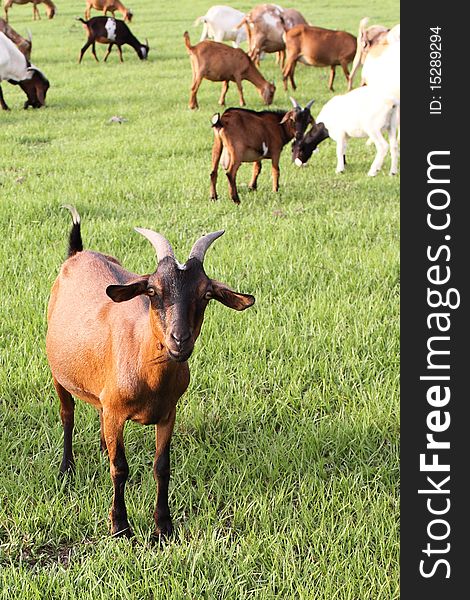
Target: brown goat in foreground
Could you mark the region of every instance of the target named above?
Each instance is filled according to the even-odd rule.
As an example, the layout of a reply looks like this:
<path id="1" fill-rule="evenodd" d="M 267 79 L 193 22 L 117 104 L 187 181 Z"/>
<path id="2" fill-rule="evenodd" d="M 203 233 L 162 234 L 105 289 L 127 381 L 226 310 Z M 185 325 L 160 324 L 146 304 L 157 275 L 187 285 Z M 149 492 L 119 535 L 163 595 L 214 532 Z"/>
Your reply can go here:
<path id="1" fill-rule="evenodd" d="M 52 0 L 4 0 L 4 9 L 5 19 L 8 23 L 8 12 L 13 4 L 20 5 L 24 5 L 29 3 L 33 3 L 33 20 L 41 19 L 39 11 L 36 5 L 44 4 L 46 12 L 48 19 L 52 19 L 56 12 L 56 7 Z"/>
<path id="2" fill-rule="evenodd" d="M 347 80 L 349 81 L 349 74 L 348 65 L 354 58 L 356 51 L 356 38 L 348 32 L 332 30 L 304 25 L 297 25 L 285 33 L 286 52 L 287 56 L 283 76 L 284 87 L 287 91 L 287 80 L 290 79 L 291 85 L 295 90 L 294 73 L 297 61 L 311 66 L 322 67 L 331 66 L 328 87 L 332 92 L 336 66 L 341 65 Z"/>
<path id="3" fill-rule="evenodd" d="M 157 486 L 157 498 L 154 516 L 157 535 L 171 535 L 173 528 L 168 502 L 168 489 L 170 473 L 170 441 L 174 426 L 177 402 L 189 385 L 189 367 L 187 362 L 200 332 L 207 303 L 212 299 L 238 311 L 251 307 L 255 300 L 253 296 L 235 292 L 223 284 L 207 277 L 202 265 L 207 248 L 224 232 L 220 231 L 203 236 L 195 243 L 185 264 L 178 263 L 169 242 L 161 235 L 146 229 L 136 228 L 154 247 L 157 257 L 157 268 L 153 274 L 140 276 L 125 270 L 115 258 L 96 252 L 84 251 L 80 231 L 80 218 L 74 207 L 67 207 L 72 212 L 73 224 L 70 234 L 68 256 L 52 288 L 48 309 L 48 326 L 46 349 L 55 387 L 60 400 L 60 413 L 64 431 L 63 457 L 59 472 L 73 471 L 72 436 L 74 424 L 74 395 L 93 405 L 99 411 L 101 428 L 101 449 L 108 452 L 114 492 L 110 515 L 112 535 L 132 537 L 124 497 L 124 490 L 129 471 L 124 449 L 123 432 L 127 420 L 156 425 L 156 447 L 154 474 Z"/>
<path id="4" fill-rule="evenodd" d="M 197 92 L 203 79 L 223 82 L 222 91 L 219 101 L 219 105 L 224 105 L 230 81 L 234 81 L 238 88 L 241 106 L 245 106 L 242 87 L 242 80 L 248 80 L 257 88 L 265 104 L 272 104 L 275 91 L 275 86 L 264 78 L 248 55 L 241 48 L 232 48 L 222 43 L 207 40 L 200 42 L 194 46 L 191 46 L 188 32 L 184 32 L 184 41 L 190 57 L 193 74 L 189 104 L 190 109 L 198 109 Z"/>
<path id="5" fill-rule="evenodd" d="M 299 109 L 298 104 L 292 111 L 262 111 L 258 112 L 246 109 L 232 108 L 227 109 L 221 116 L 217 113 L 212 117 L 212 124 L 214 131 L 214 141 L 212 151 L 212 168 L 210 176 L 211 182 L 210 191 L 211 199 L 217 200 L 217 193 L 216 188 L 219 162 L 221 161 L 227 176 L 231 198 L 236 204 L 240 203 L 236 182 L 236 174 L 242 162 L 254 162 L 253 172 L 249 190 L 257 190 L 257 179 L 261 170 L 263 159 L 271 159 L 272 163 L 273 191 L 279 191 L 279 161 L 283 147 L 296 135 L 296 116 Z M 303 134 L 308 124 L 312 121 L 309 110 L 311 103 L 305 108 L 308 112 L 305 128 L 299 133 Z M 299 115 L 298 122 L 303 121 Z"/>

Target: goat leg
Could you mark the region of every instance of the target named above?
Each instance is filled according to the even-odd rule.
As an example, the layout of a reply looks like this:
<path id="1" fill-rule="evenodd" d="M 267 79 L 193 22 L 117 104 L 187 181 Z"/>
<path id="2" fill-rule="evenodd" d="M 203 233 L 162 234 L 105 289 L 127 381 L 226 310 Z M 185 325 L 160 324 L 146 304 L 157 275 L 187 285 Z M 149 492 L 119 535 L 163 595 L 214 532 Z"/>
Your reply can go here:
<path id="1" fill-rule="evenodd" d="M 224 106 L 225 104 L 225 99 L 229 86 L 229 81 L 223 81 L 221 95 L 219 99 L 218 104 Z"/>
<path id="2" fill-rule="evenodd" d="M 240 101 L 240 106 L 244 106 L 246 105 L 245 100 L 243 94 L 242 84 L 242 80 L 239 78 L 236 79 L 236 84 L 238 89 Z"/>
<path id="3" fill-rule="evenodd" d="M 129 473 L 129 469 L 125 454 L 123 436 L 125 421 L 118 419 L 113 411 L 107 411 L 105 406 L 103 410 L 103 416 L 104 432 L 110 463 L 110 472 L 114 490 L 112 504 L 110 512 L 111 528 L 112 535 L 116 537 L 132 537 L 133 533 L 128 522 L 127 511 L 125 504 L 124 494 L 125 486 Z"/>
<path id="4" fill-rule="evenodd" d="M 154 476 L 157 487 L 157 495 L 154 515 L 155 525 L 155 535 L 167 537 L 173 533 L 173 527 L 168 502 L 168 491 L 170 476 L 170 442 L 174 427 L 176 412 L 175 407 L 170 413 L 166 421 L 158 423 L 155 428 L 156 434 L 156 451 L 154 463 Z"/>
<path id="5" fill-rule="evenodd" d="M 212 151 L 212 169 L 210 175 L 211 184 L 210 187 L 210 196 L 212 200 L 217 200 L 217 193 L 216 188 L 218 172 L 219 163 L 223 148 L 223 144 L 221 139 L 218 133 L 214 131 L 214 141 Z"/>
<path id="6" fill-rule="evenodd" d="M 10 110 L 6 103 L 4 99 L 3 92 L 1 86 L 0 87 L 0 105 L 3 110 Z"/>
<path id="7" fill-rule="evenodd" d="M 277 192 L 279 188 L 279 176 L 280 172 L 279 167 L 279 163 L 280 155 L 276 156 L 273 155 L 272 160 L 272 173 L 273 187 L 273 191 Z"/>
<path id="8" fill-rule="evenodd" d="M 92 45 L 92 53 L 96 61 L 99 62 L 99 60 L 96 53 L 96 44 L 94 40 L 91 45 Z"/>
<path id="9" fill-rule="evenodd" d="M 90 40 L 87 40 L 87 41 L 80 51 L 80 54 L 78 62 L 80 64 L 82 60 L 84 54 L 89 47 L 92 43 Z"/>
<path id="10" fill-rule="evenodd" d="M 341 64 L 342 69 L 348 83 L 348 91 L 350 90 L 349 85 L 350 81 L 352 86 L 352 80 L 350 79 L 350 75 L 347 61 L 342 61 Z"/>
<path id="11" fill-rule="evenodd" d="M 253 169 L 252 178 L 249 184 L 249 189 L 253 191 L 257 190 L 257 179 L 261 171 L 262 167 L 262 162 L 260 161 L 256 161 L 253 165 Z"/>
<path id="12" fill-rule="evenodd" d="M 108 48 L 104 58 L 104 62 L 106 62 L 109 55 L 114 45 L 115 44 L 111 43 L 108 46 Z"/>
<path id="13" fill-rule="evenodd" d="M 107 453 L 107 449 L 104 431 L 103 410 L 101 409 L 99 410 L 100 430 L 100 451 L 103 455 Z"/>
<path id="14" fill-rule="evenodd" d="M 336 68 L 333 64 L 330 68 L 330 74 L 328 86 L 330 90 L 330 91 L 334 91 L 333 87 L 333 83 L 335 78 L 335 70 Z"/>
<path id="15" fill-rule="evenodd" d="M 293 91 L 297 88 L 294 80 L 294 74 L 296 62 L 296 59 L 291 56 L 288 56 L 287 61 L 283 70 L 283 85 L 286 92 L 288 88 L 288 79 L 290 80 Z"/>
<path id="16" fill-rule="evenodd" d="M 189 104 L 189 108 L 193 110 L 198 108 L 197 96 L 197 92 L 200 86 L 202 79 L 201 77 L 195 75 L 192 82 L 191 89 Z"/>
<path id="17" fill-rule="evenodd" d="M 240 160 L 231 162 L 230 166 L 226 173 L 229 185 L 230 194 L 232 199 L 235 204 L 240 204 L 240 201 L 236 185 L 236 175 L 239 168 L 241 164 Z"/>
<path id="18" fill-rule="evenodd" d="M 72 448 L 72 440 L 74 424 L 74 411 L 75 403 L 71 394 L 53 377 L 53 382 L 60 401 L 60 415 L 63 427 L 64 436 L 63 441 L 63 456 L 60 468 L 60 475 L 63 476 L 66 472 L 74 470 L 74 462 Z"/>

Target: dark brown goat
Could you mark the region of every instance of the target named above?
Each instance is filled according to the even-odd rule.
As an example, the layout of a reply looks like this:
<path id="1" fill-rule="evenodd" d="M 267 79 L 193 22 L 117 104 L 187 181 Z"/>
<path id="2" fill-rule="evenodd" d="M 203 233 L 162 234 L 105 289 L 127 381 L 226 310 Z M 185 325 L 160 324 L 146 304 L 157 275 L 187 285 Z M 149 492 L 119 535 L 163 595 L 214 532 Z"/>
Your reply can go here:
<path id="1" fill-rule="evenodd" d="M 214 131 L 214 141 L 212 151 L 212 170 L 210 175 L 211 183 L 210 189 L 211 199 L 217 200 L 217 193 L 216 188 L 219 162 L 222 161 L 222 165 L 226 172 L 231 198 L 237 204 L 241 203 L 239 197 L 236 185 L 236 174 L 242 162 L 254 162 L 253 173 L 249 189 L 256 190 L 258 177 L 261 170 L 263 159 L 271 159 L 272 163 L 273 191 L 279 191 L 279 161 L 283 147 L 296 135 L 296 127 L 295 118 L 299 109 L 295 108 L 289 111 L 262 111 L 258 112 L 246 109 L 229 108 L 221 116 L 217 113 L 212 119 L 212 124 Z M 308 114 L 305 124 L 306 128 L 311 119 L 308 105 Z M 298 123 L 303 120 L 299 116 Z"/>
<path id="2" fill-rule="evenodd" d="M 294 78 L 295 65 L 298 61 L 310 66 L 323 67 L 330 66 L 329 88 L 332 92 L 336 66 L 340 64 L 347 79 L 349 82 L 349 74 L 348 65 L 354 58 L 356 51 L 356 38 L 348 32 L 332 30 L 304 25 L 297 25 L 285 33 L 286 52 L 287 56 L 283 76 L 284 87 L 287 91 L 288 78 L 293 88 L 296 89 Z"/>
<path id="3" fill-rule="evenodd" d="M 145 425 L 156 424 L 156 447 L 154 474 L 157 486 L 157 498 L 154 516 L 156 535 L 168 536 L 173 532 L 173 527 L 168 504 L 168 489 L 170 474 L 170 441 L 174 426 L 177 402 L 189 385 L 189 359 L 202 326 L 205 310 L 211 298 L 239 311 L 249 308 L 255 301 L 253 296 L 235 292 L 223 284 L 209 278 L 205 273 L 203 263 L 206 250 L 224 231 L 219 231 L 202 237 L 195 243 L 185 264 L 178 263 L 169 242 L 161 235 L 150 230 L 137 228 L 138 232 L 150 241 L 157 254 L 157 268 L 153 274 L 140 276 L 124 269 L 115 258 L 96 252 L 84 251 L 80 230 L 80 218 L 74 207 L 69 207 L 73 216 L 73 226 L 70 233 L 68 256 L 52 288 L 48 309 L 48 326 L 46 349 L 55 388 L 60 400 L 60 413 L 64 431 L 63 459 L 59 470 L 62 474 L 73 469 L 72 436 L 74 424 L 74 395 L 91 404 L 99 411 L 101 428 L 101 449 L 108 452 L 114 492 L 110 515 L 112 535 L 132 537 L 124 497 L 124 490 L 129 471 L 124 449 L 123 434 L 126 421 L 131 420 Z"/>
<path id="4" fill-rule="evenodd" d="M 184 32 L 184 41 L 190 57 L 193 74 L 189 104 L 190 109 L 198 109 L 197 92 L 203 79 L 212 81 L 223 82 L 222 91 L 219 101 L 219 105 L 224 105 L 230 81 L 234 81 L 238 88 L 241 106 L 245 106 L 245 101 L 243 95 L 242 80 L 248 80 L 257 88 L 265 104 L 272 104 L 275 91 L 275 86 L 264 78 L 248 55 L 241 48 L 232 48 L 222 43 L 207 40 L 200 42 L 194 46 L 191 45 L 188 32 Z"/>
<path id="5" fill-rule="evenodd" d="M 87 42 L 81 49 L 78 63 L 80 63 L 88 47 L 92 45 L 92 54 L 98 62 L 95 45 L 98 42 L 104 44 L 108 44 L 108 49 L 103 60 L 106 61 L 114 45 L 118 48 L 120 62 L 123 62 L 122 51 L 121 47 L 126 44 L 130 45 L 134 49 L 141 60 L 147 59 L 149 50 L 148 42 L 142 44 L 132 33 L 127 25 L 121 20 L 116 19 L 113 17 L 100 16 L 91 18 L 87 21 L 81 18 L 76 19 L 83 23 L 88 36 Z"/>

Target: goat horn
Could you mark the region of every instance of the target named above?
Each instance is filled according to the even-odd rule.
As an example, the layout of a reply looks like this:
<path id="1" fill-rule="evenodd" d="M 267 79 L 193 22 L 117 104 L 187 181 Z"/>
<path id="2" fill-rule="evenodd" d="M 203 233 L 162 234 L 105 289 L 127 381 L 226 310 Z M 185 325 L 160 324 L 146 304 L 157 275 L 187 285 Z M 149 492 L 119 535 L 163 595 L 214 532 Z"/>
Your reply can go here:
<path id="1" fill-rule="evenodd" d="M 136 227 L 134 229 L 139 233 L 145 237 L 150 241 L 156 252 L 158 262 L 169 256 L 175 260 L 175 256 L 172 247 L 166 238 L 160 234 L 148 229 Z"/>
<path id="2" fill-rule="evenodd" d="M 204 257 L 207 250 L 212 243 L 219 237 L 224 234 L 224 229 L 216 232 L 205 235 L 198 239 L 193 246 L 188 259 L 194 258 L 198 259 L 201 263 L 204 261 Z"/>
<path id="3" fill-rule="evenodd" d="M 305 108 L 305 110 L 310 109 L 313 104 L 315 101 L 313 98 L 312 100 L 308 102 Z"/>
<path id="4" fill-rule="evenodd" d="M 290 97 L 291 103 L 292 103 L 294 108 L 296 109 L 300 109 L 301 111 L 301 107 L 297 101 L 292 97 Z"/>

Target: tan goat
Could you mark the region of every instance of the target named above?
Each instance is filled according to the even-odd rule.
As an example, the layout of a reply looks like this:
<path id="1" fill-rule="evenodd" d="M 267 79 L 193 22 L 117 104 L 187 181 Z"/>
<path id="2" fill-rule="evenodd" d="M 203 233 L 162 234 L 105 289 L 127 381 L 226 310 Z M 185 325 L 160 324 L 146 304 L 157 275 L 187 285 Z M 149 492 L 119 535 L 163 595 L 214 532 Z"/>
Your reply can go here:
<path id="1" fill-rule="evenodd" d="M 114 12 L 119 11 L 123 15 L 124 21 L 131 22 L 133 15 L 132 11 L 124 6 L 119 0 L 86 0 L 85 17 L 86 20 L 89 20 L 91 15 L 91 10 L 92 8 L 98 11 L 101 11 L 105 16 L 109 11 L 114 16 Z"/>
<path id="2" fill-rule="evenodd" d="M 310 66 L 323 67 L 330 66 L 329 88 L 332 92 L 336 66 L 340 64 L 347 80 L 349 80 L 348 64 L 353 60 L 356 52 L 356 39 L 351 33 L 304 25 L 298 25 L 285 33 L 284 37 L 286 45 L 286 63 L 283 73 L 284 87 L 287 91 L 288 78 L 295 90 L 294 73 L 297 61 Z"/>
<path id="3" fill-rule="evenodd" d="M 52 0 L 4 0 L 4 9 L 5 19 L 8 23 L 8 12 L 13 4 L 20 5 L 24 5 L 29 3 L 33 3 L 33 20 L 41 19 L 39 11 L 36 5 L 44 4 L 47 16 L 50 20 L 53 18 L 56 12 L 56 7 Z"/>
<path id="4" fill-rule="evenodd" d="M 170 244 L 163 236 L 148 229 L 135 229 L 150 241 L 157 255 L 157 268 L 153 274 L 140 276 L 125 270 L 115 258 L 96 252 L 84 250 L 80 230 L 80 218 L 74 207 L 69 207 L 73 216 L 73 225 L 70 233 L 68 255 L 52 288 L 48 309 L 48 326 L 46 349 L 55 387 L 60 400 L 60 413 L 64 431 L 63 455 L 60 473 L 73 470 L 72 436 L 74 424 L 74 395 L 91 404 L 99 411 L 101 428 L 101 449 L 108 452 L 114 492 L 110 515 L 112 535 L 117 536 L 132 536 L 123 494 L 129 471 L 124 449 L 123 434 L 126 421 L 131 420 L 145 425 L 156 424 L 156 451 L 154 465 L 154 475 L 157 485 L 155 516 L 155 534 L 165 536 L 172 534 L 173 527 L 168 504 L 168 489 L 170 473 L 170 441 L 174 426 L 177 402 L 189 385 L 189 359 L 202 326 L 205 310 L 211 298 L 239 311 L 249 308 L 255 301 L 253 296 L 235 292 L 223 284 L 209 278 L 204 272 L 203 263 L 206 250 L 224 231 L 219 231 L 202 237 L 194 245 L 185 264 L 178 263 Z"/>
<path id="5" fill-rule="evenodd" d="M 224 104 L 230 81 L 234 81 L 238 88 L 241 106 L 245 105 L 242 86 L 242 80 L 248 80 L 257 88 L 265 104 L 269 105 L 272 103 L 275 91 L 275 86 L 264 78 L 248 55 L 241 48 L 232 48 L 222 43 L 211 41 L 201 41 L 193 47 L 190 43 L 189 33 L 184 32 L 184 41 L 190 57 L 193 75 L 192 80 L 189 108 L 194 109 L 198 108 L 197 92 L 203 79 L 219 82 L 223 82 L 222 91 L 219 101 L 220 106 Z"/>

